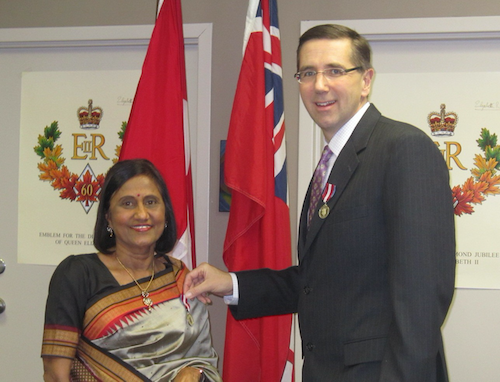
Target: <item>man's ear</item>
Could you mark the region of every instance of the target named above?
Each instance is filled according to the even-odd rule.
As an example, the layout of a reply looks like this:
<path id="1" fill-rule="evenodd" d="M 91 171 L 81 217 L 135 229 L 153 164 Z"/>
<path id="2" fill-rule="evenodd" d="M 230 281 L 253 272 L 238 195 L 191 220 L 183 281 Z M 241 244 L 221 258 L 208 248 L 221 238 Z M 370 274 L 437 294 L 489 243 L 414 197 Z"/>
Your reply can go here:
<path id="1" fill-rule="evenodd" d="M 371 69 L 367 69 L 363 75 L 362 82 L 363 80 L 363 86 L 362 95 L 367 98 L 368 98 L 369 95 L 371 90 L 371 86 L 373 81 L 374 75 L 374 68 L 369 68 Z"/>

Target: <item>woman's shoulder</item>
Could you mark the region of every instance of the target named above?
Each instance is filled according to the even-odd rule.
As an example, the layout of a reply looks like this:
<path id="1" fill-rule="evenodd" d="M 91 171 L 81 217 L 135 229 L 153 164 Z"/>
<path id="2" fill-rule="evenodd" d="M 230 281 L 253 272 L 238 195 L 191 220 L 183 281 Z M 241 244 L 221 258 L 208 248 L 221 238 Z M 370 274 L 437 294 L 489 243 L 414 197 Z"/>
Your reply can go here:
<path id="1" fill-rule="evenodd" d="M 50 283 L 51 287 L 67 287 L 71 286 L 77 289 L 81 292 L 85 291 L 86 296 L 94 296 L 104 289 L 117 286 L 118 284 L 112 275 L 100 259 L 97 253 L 71 255 L 67 257 L 58 265 L 53 274 Z"/>
<path id="2" fill-rule="evenodd" d="M 76 254 L 70 255 L 60 262 L 56 269 L 56 272 L 75 273 L 81 272 L 85 269 L 92 269 L 100 266 L 101 261 L 99 259 L 97 253 L 90 253 L 86 254 Z"/>
<path id="3" fill-rule="evenodd" d="M 80 264 L 93 264 L 97 262 L 98 261 L 98 257 L 97 253 L 93 252 L 95 253 L 81 254 L 73 254 L 68 256 L 64 259 L 61 261 L 59 265 L 64 265 L 64 266 Z"/>
<path id="4" fill-rule="evenodd" d="M 180 260 L 172 256 L 166 254 L 162 254 L 157 257 L 164 263 L 166 268 L 173 268 L 175 272 L 176 271 L 184 269 L 187 269 L 186 265 Z"/>

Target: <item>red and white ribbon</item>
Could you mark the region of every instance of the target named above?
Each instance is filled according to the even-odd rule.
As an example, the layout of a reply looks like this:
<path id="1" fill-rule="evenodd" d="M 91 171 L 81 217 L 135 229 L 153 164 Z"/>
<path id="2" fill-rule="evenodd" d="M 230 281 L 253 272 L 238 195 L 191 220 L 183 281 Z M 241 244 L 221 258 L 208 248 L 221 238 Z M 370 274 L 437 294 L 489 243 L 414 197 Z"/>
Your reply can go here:
<path id="1" fill-rule="evenodd" d="M 325 205 L 331 198 L 332 198 L 335 193 L 336 189 L 336 186 L 330 183 L 327 183 L 325 186 L 324 191 L 323 189 L 322 199 Z"/>

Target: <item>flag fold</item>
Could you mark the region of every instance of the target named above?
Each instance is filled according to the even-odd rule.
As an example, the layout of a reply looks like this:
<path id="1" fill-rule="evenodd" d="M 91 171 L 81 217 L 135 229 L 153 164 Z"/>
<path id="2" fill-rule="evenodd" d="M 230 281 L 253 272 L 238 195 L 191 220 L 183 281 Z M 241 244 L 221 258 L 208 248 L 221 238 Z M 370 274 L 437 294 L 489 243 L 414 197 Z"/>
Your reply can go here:
<path id="1" fill-rule="evenodd" d="M 186 263 L 189 268 L 195 266 L 193 193 L 189 143 L 189 134 L 184 46 L 182 16 L 180 0 L 164 0 L 161 4 L 146 55 L 123 141 L 119 160 L 138 158 L 145 158 L 153 162 L 164 177 L 172 202 L 177 225 L 178 239 L 173 255 Z"/>
<path id="2" fill-rule="evenodd" d="M 243 52 L 243 59 L 232 111 L 225 152 L 225 181 L 232 194 L 229 220 L 224 246 L 224 261 L 230 272 L 258 268 L 282 269 L 291 266 L 291 246 L 286 168 L 285 127 L 284 123 L 281 52 L 276 0 L 250 0 L 247 14 Z M 276 316 L 237 321 L 228 313 L 224 357 L 223 378 L 225 382 L 248 381 L 277 381 L 292 380 L 290 369 L 293 362 L 293 353 L 290 348 L 292 319 L 291 315 Z"/>

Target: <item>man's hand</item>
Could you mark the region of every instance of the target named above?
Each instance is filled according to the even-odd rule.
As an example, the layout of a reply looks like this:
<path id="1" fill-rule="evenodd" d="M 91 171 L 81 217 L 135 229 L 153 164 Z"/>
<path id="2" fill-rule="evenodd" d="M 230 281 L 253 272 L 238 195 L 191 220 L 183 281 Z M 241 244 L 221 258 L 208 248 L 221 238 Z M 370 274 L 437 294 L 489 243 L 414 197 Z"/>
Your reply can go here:
<path id="1" fill-rule="evenodd" d="M 197 267 L 187 274 L 184 283 L 184 291 L 185 297 L 189 299 L 198 298 L 198 300 L 206 304 L 211 304 L 212 301 L 209 297 L 209 293 L 222 297 L 233 293 L 233 286 L 232 279 L 229 273 L 218 269 L 206 263 L 202 263 Z"/>

